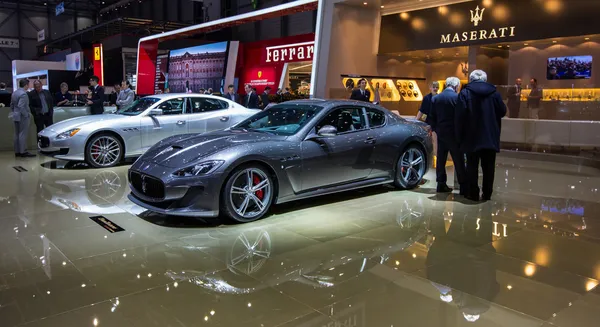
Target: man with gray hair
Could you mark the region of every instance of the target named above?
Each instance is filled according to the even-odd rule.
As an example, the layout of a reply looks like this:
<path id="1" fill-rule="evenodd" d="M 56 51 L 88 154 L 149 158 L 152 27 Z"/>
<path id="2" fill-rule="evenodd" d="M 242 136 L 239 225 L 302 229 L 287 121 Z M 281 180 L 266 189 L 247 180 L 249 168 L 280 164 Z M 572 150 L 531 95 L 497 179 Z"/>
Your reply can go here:
<path id="1" fill-rule="evenodd" d="M 482 193 L 484 202 L 490 200 L 492 195 L 495 170 L 496 153 L 500 151 L 501 119 L 506 115 L 507 109 L 500 95 L 495 86 L 487 82 L 487 74 L 481 70 L 476 70 L 471 73 L 469 82 L 460 93 L 456 117 L 456 137 L 463 151 L 467 156 L 467 198 L 474 201 L 480 201 L 480 190 L 478 182 L 479 166 L 481 162 L 483 176 Z"/>
<path id="2" fill-rule="evenodd" d="M 447 179 L 446 164 L 449 152 L 451 154 L 455 169 L 456 176 L 460 186 L 460 195 L 466 195 L 465 176 L 465 170 L 464 155 L 460 150 L 459 144 L 456 139 L 455 116 L 455 112 L 458 102 L 458 91 L 460 87 L 460 80 L 456 77 L 449 77 L 446 81 L 445 89 L 439 94 L 433 97 L 430 111 L 428 121 L 432 129 L 437 135 L 437 158 L 436 165 L 437 193 L 449 193 L 453 191 L 447 184 Z"/>

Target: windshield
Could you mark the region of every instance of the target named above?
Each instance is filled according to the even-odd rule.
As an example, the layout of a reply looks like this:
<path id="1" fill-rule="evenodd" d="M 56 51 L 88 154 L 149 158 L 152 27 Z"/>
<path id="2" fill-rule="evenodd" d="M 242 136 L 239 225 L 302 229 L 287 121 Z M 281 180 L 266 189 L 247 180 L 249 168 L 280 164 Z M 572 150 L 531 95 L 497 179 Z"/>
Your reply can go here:
<path id="1" fill-rule="evenodd" d="M 279 135 L 292 135 L 296 133 L 312 119 L 323 107 L 313 105 L 293 104 L 279 104 L 254 115 L 246 120 L 235 126 L 234 129 L 242 129 L 251 131 L 268 132 Z"/>
<path id="2" fill-rule="evenodd" d="M 145 97 L 135 101 L 131 104 L 120 109 L 117 113 L 122 115 L 133 116 L 139 115 L 159 100 L 159 98 Z"/>

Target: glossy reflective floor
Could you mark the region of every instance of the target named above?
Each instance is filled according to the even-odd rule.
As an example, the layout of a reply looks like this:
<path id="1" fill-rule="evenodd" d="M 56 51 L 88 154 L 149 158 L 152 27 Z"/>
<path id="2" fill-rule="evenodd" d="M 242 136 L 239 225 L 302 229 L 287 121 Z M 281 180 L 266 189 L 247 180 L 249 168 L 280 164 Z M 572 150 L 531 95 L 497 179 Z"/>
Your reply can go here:
<path id="1" fill-rule="evenodd" d="M 274 207 L 272 216 L 255 223 L 243 225 L 213 223 L 149 214 L 127 200 L 127 165 L 113 169 L 91 170 L 41 158 L 15 160 L 11 153 L 0 153 L 0 327 L 21 326 L 281 326 L 304 327 L 343 326 L 385 327 L 394 326 L 547 326 L 597 326 L 600 319 L 600 198 L 600 171 L 563 164 L 500 158 L 496 178 L 497 192 L 492 203 L 477 205 L 462 202 L 459 197 L 435 195 L 431 181 L 413 192 L 399 192 L 383 186 Z M 100 214 L 125 231 L 111 233 L 89 218 Z M 18 172 L 13 166 L 21 166 L 28 171 Z"/>

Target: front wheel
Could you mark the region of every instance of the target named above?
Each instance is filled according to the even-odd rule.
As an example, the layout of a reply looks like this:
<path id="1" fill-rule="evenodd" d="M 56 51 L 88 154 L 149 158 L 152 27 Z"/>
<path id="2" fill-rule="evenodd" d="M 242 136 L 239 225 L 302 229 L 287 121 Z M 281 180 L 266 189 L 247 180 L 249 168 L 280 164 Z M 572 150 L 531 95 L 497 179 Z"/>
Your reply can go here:
<path id="1" fill-rule="evenodd" d="M 273 179 L 268 172 L 263 167 L 256 165 L 250 165 L 237 168 L 228 179 L 222 191 L 221 198 L 224 213 L 234 221 L 243 223 L 257 220 L 263 217 L 268 211 L 272 203 L 274 196 L 274 190 Z"/>
<path id="2" fill-rule="evenodd" d="M 426 171 L 427 159 L 423 151 L 418 146 L 412 145 L 405 149 L 403 153 L 401 154 L 396 167 L 395 178 L 394 183 L 397 188 L 404 189 L 412 189 L 418 186 L 421 182 Z"/>
<path id="3" fill-rule="evenodd" d="M 120 140 L 115 136 L 111 134 L 99 134 L 94 136 L 87 142 L 85 155 L 86 161 L 91 167 L 100 168 L 112 167 L 118 164 L 122 160 L 124 155 L 123 146 Z"/>

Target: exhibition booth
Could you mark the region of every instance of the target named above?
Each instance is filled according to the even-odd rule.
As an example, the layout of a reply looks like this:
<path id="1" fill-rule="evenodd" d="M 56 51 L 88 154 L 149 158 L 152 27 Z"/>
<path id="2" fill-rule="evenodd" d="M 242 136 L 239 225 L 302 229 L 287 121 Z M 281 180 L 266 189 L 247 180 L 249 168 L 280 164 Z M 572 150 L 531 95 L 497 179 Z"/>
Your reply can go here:
<path id="1" fill-rule="evenodd" d="M 320 1 L 315 58 L 320 58 L 315 64 L 311 95 L 320 98 L 348 98 L 352 89 L 360 78 L 365 78 L 371 91 L 371 101 L 376 101 L 401 115 L 414 117 L 417 113 L 423 96 L 430 92 L 429 87 L 433 81 L 443 82 L 447 77 L 456 76 L 465 84 L 472 70 L 481 69 L 487 72 L 489 82 L 496 85 L 506 102 L 512 97 L 509 107 L 512 119 L 503 125 L 503 144 L 516 147 L 522 145 L 596 148 L 600 144 L 600 110 L 600 70 L 592 62 L 600 56 L 600 23 L 593 15 L 600 7 L 600 2 L 554 0 L 550 1 L 526 0 L 431 1 L 408 4 L 400 2 L 350 1 Z M 516 79 L 522 79 L 521 90 L 516 85 Z M 348 38 L 348 31 L 361 30 Z"/>
<path id="2" fill-rule="evenodd" d="M 140 39 L 138 47 L 138 56 L 136 93 L 141 96 L 165 92 L 197 92 L 210 89 L 215 93 L 224 93 L 228 85 L 235 84 L 241 94 L 244 84 L 249 84 L 261 91 L 268 86 L 274 90 L 294 85 L 308 96 L 310 73 L 314 50 L 314 34 L 302 35 L 279 39 L 274 39 L 252 43 L 242 43 L 235 41 L 209 40 L 207 33 L 258 21 L 310 11 L 314 11 L 317 7 L 318 0 L 299 0 L 234 16 L 147 37 Z M 188 44 L 188 47 L 176 48 L 172 44 Z"/>

